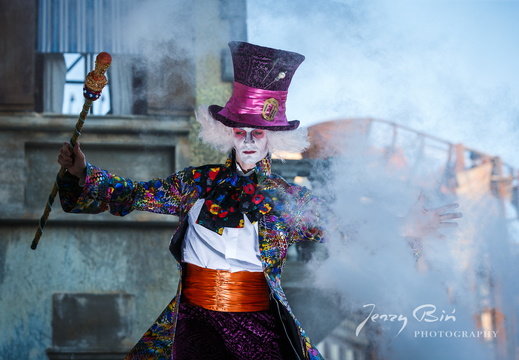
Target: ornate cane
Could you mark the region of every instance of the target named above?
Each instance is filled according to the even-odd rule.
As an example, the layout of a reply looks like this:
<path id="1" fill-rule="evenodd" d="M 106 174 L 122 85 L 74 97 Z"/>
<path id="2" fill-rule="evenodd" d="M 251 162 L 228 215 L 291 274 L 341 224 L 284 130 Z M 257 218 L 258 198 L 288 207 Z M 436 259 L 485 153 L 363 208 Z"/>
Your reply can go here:
<path id="1" fill-rule="evenodd" d="M 83 108 L 80 114 L 73 134 L 70 140 L 70 145 L 72 149 L 74 147 L 81 132 L 83 125 L 92 105 L 93 101 L 97 100 L 101 95 L 102 90 L 107 83 L 108 82 L 105 74 L 112 61 L 110 54 L 106 52 L 102 52 L 97 55 L 95 65 L 95 69 L 86 76 L 85 84 L 83 90 L 83 94 L 85 98 Z M 58 191 L 58 180 L 62 178 L 66 170 L 64 167 L 61 167 L 58 173 L 44 210 L 43 214 L 39 221 L 39 225 L 31 245 L 31 249 L 35 250 L 36 249 L 42 234 L 45 225 L 51 211 L 53 203 Z"/>

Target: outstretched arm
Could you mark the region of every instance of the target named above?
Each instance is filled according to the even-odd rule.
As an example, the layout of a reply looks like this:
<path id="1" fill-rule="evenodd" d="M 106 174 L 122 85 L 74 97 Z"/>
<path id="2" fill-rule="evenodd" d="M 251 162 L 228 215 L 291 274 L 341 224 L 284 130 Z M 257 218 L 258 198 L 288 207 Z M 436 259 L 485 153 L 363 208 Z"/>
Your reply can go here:
<path id="1" fill-rule="evenodd" d="M 58 163 L 68 170 L 58 184 L 62 208 L 67 212 L 84 213 L 99 213 L 108 210 L 114 215 L 123 216 L 134 210 L 139 210 L 165 214 L 177 215 L 182 198 L 182 186 L 185 172 L 174 174 L 165 179 L 153 179 L 147 182 L 135 182 L 130 179 L 120 177 L 87 163 L 86 158 L 78 143 L 72 150 L 66 142 L 59 151 Z"/>

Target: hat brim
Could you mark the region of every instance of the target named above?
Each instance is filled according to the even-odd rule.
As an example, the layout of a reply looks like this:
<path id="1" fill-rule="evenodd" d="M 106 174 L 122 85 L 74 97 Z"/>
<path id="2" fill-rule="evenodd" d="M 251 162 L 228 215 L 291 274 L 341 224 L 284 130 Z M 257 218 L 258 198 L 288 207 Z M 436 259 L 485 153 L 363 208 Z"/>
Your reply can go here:
<path id="1" fill-rule="evenodd" d="M 226 126 L 234 128 L 238 128 L 249 127 L 267 130 L 276 131 L 288 131 L 297 129 L 301 121 L 297 120 L 288 121 L 289 125 L 285 126 L 268 126 L 254 125 L 243 123 L 238 122 L 231 120 L 225 117 L 218 113 L 224 108 L 217 105 L 212 105 L 207 108 L 214 119 L 219 121 Z"/>

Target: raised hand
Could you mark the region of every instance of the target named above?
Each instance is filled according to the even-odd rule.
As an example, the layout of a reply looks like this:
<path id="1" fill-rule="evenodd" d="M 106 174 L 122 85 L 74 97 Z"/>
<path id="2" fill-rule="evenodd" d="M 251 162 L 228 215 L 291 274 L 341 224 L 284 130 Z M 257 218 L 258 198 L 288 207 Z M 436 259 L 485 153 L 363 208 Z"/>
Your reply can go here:
<path id="1" fill-rule="evenodd" d="M 458 227 L 458 223 L 455 221 L 449 221 L 461 218 L 463 216 L 461 212 L 451 212 L 460 206 L 456 203 L 452 203 L 428 210 L 425 206 L 426 197 L 422 194 L 421 194 L 416 202 L 411 208 L 408 215 L 404 219 L 403 235 L 412 237 L 421 238 L 428 236 L 434 236 L 443 239 L 446 237 L 439 230 L 446 228 Z"/>
<path id="2" fill-rule="evenodd" d="M 72 150 L 69 143 L 65 142 L 60 149 L 59 154 L 57 160 L 62 167 L 66 168 L 68 172 L 84 181 L 86 174 L 86 158 L 83 152 L 81 151 L 79 142 L 78 141 Z"/>

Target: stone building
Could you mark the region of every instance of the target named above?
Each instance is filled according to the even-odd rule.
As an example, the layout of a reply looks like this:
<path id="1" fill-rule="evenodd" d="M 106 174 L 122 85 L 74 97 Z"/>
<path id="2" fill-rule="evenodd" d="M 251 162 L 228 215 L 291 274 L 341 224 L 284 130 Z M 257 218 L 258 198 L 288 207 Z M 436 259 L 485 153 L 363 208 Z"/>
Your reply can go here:
<path id="1" fill-rule="evenodd" d="M 187 166 L 218 160 L 223 156 L 198 145 L 193 123 L 193 112 L 198 104 L 221 104 L 227 100 L 231 91 L 232 71 L 227 46 L 229 40 L 246 40 L 245 2 L 240 0 L 204 1 L 105 1 L 24 0 L 15 2 L 1 0 L 0 5 L 0 138 L 0 176 L 2 180 L 0 218 L 0 358 L 5 359 L 119 359 L 140 337 L 174 295 L 178 278 L 174 260 L 167 249 L 177 218 L 141 213 L 121 218 L 107 214 L 80 216 L 65 214 L 56 201 L 37 250 L 31 250 L 30 245 L 59 167 L 56 162 L 57 150 L 72 134 L 78 113 L 65 114 L 73 95 L 67 95 L 67 86 L 74 87 L 71 59 L 85 68 L 81 76 L 93 69 L 91 59 L 100 51 L 110 52 L 114 60 L 108 74 L 110 83 L 86 120 L 80 140 L 89 161 L 118 174 L 140 180 L 166 176 Z M 145 16 L 153 19 L 144 23 L 148 28 L 138 26 Z M 99 115 L 100 103 L 110 109 Z M 74 101 L 83 103 L 78 95 Z"/>

